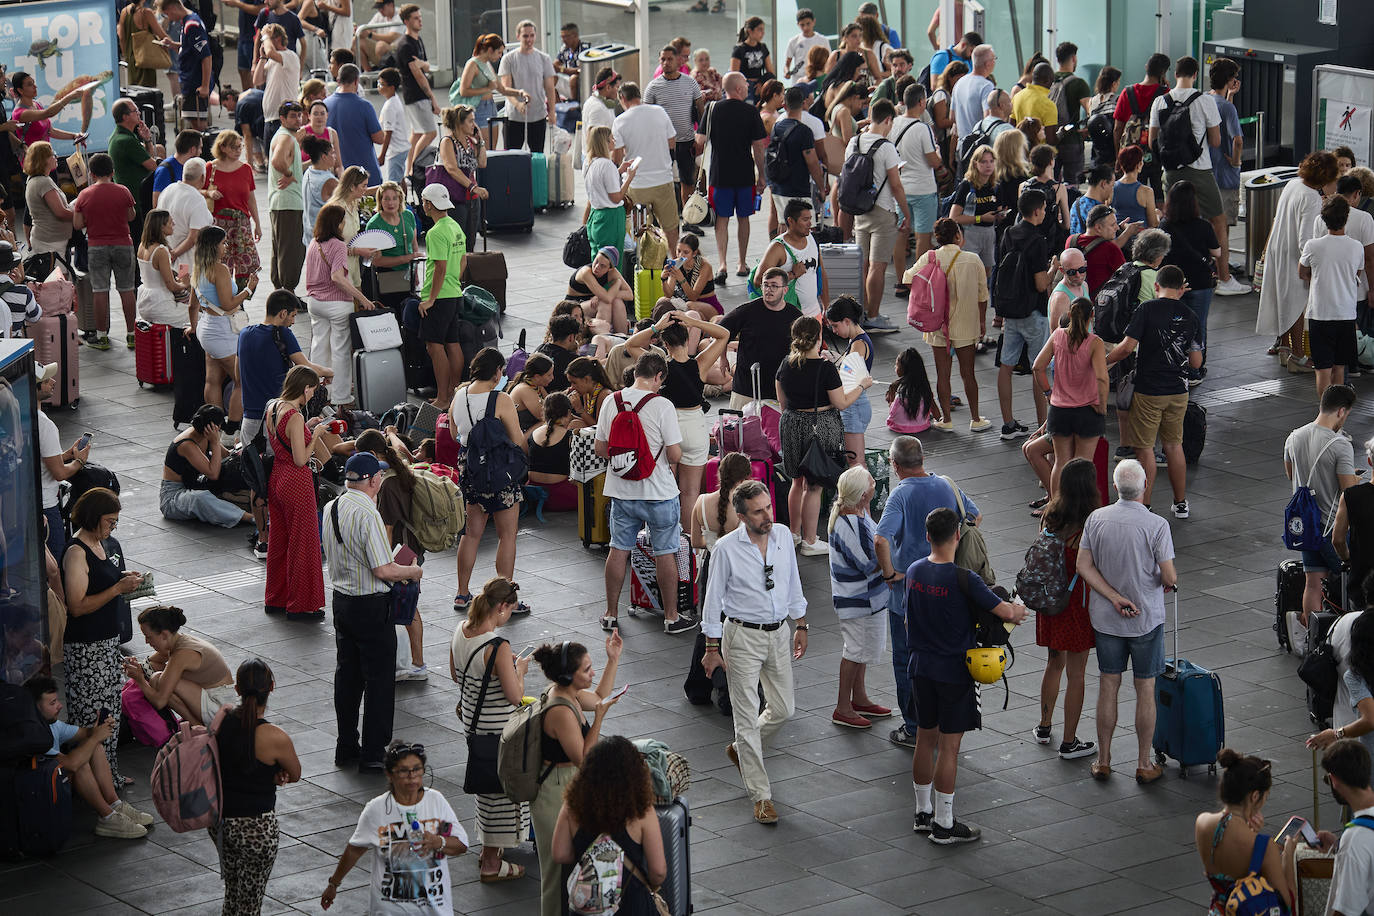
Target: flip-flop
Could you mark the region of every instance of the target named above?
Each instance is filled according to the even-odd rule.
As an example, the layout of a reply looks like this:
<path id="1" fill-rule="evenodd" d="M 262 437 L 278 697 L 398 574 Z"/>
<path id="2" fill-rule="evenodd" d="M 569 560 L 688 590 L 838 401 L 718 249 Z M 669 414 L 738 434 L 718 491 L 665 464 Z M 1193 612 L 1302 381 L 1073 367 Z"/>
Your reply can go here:
<path id="1" fill-rule="evenodd" d="M 503 859 L 497 872 L 493 873 L 482 873 L 480 877 L 481 883 L 495 883 L 519 879 L 525 876 L 525 870 L 523 866 L 509 862 Z"/>

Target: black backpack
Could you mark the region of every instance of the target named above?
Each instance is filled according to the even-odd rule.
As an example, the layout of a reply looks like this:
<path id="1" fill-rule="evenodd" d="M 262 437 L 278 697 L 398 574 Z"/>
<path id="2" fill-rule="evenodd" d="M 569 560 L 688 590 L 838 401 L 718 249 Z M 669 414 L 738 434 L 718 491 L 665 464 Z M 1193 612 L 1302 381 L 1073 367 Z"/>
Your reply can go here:
<path id="1" fill-rule="evenodd" d="M 861 143 L 855 142 L 855 151 L 846 158 L 838 183 L 838 200 L 840 208 L 851 215 L 861 215 L 869 212 L 875 207 L 879 195 L 887 180 L 886 170 L 880 182 L 874 182 L 874 157 L 877 149 L 889 141 L 880 137 L 867 151 L 863 151 Z"/>
<path id="2" fill-rule="evenodd" d="M 1004 319 L 1014 319 L 1027 318 L 1035 311 L 1036 299 L 1033 281 L 1034 272 L 1027 263 L 1022 251 L 1015 244 L 1007 244 L 998 263 L 994 287 L 993 305 L 997 315 Z"/>
<path id="3" fill-rule="evenodd" d="M 1200 157 L 1203 151 L 1202 142 L 1195 136 L 1189 107 L 1203 95 L 1200 91 L 1196 91 L 1185 100 L 1177 102 L 1168 92 L 1162 95 L 1164 109 L 1161 113 L 1157 145 L 1160 159 L 1165 169 L 1177 169 L 1189 166 Z"/>
<path id="4" fill-rule="evenodd" d="M 775 126 L 774 136 L 766 152 L 765 169 L 766 176 L 769 181 L 776 184 L 781 184 L 789 181 L 792 176 L 793 165 L 784 148 L 796 130 L 806 126 L 799 120 L 795 120 L 792 125 L 779 137 Z"/>
<path id="5" fill-rule="evenodd" d="M 10 763 L 37 755 L 45 754 L 52 746 L 53 738 L 52 732 L 39 715 L 35 701 L 27 689 L 19 685 L 0 683 L 0 763 Z"/>
<path id="6" fill-rule="evenodd" d="M 958 150 L 958 159 L 957 174 L 966 175 L 973 152 L 981 145 L 992 145 L 991 133 L 997 125 L 1008 123 L 998 118 L 960 139 Z"/>
<path id="7" fill-rule="evenodd" d="M 1094 331 L 1106 341 L 1115 342 L 1122 340 L 1137 306 L 1143 268 L 1134 262 L 1129 262 L 1120 266 L 1094 296 Z"/>

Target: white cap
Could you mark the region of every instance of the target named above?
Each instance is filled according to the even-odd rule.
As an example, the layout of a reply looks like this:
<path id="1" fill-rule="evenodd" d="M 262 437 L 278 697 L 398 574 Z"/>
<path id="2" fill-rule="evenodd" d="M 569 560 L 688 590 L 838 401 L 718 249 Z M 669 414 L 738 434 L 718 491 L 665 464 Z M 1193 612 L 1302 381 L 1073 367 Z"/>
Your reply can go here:
<path id="1" fill-rule="evenodd" d="M 421 198 L 429 202 L 438 209 L 445 210 L 451 210 L 453 206 L 448 190 L 441 184 L 427 184 L 421 194 Z"/>
<path id="2" fill-rule="evenodd" d="M 59 375 L 60 369 L 58 362 L 43 364 L 37 364 L 35 367 L 36 380 L 40 385 L 50 379 L 55 378 Z"/>

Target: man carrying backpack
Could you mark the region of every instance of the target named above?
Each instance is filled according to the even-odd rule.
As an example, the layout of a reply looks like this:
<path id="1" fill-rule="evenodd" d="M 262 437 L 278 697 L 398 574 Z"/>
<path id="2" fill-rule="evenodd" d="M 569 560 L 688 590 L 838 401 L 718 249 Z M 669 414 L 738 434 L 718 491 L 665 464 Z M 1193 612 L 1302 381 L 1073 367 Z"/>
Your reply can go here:
<path id="1" fill-rule="evenodd" d="M 813 183 L 823 196 L 829 193 L 826 174 L 818 158 L 816 143 L 811 129 L 801 118 L 808 92 L 806 88 L 799 86 L 788 87 L 784 95 L 787 116 L 776 121 L 766 156 L 766 174 L 778 220 L 784 220 L 786 207 L 791 200 L 800 200 L 812 205 Z"/>
<path id="2" fill-rule="evenodd" d="M 621 390 L 602 404 L 595 436 L 595 453 L 609 461 L 604 492 L 611 502 L 610 517 L 611 541 L 605 568 L 606 613 L 601 619 L 602 628 L 609 632 L 618 627 L 618 605 L 630 556 L 641 530 L 648 525 L 664 614 L 664 633 L 672 634 L 690 632 L 697 622 L 677 610 L 678 571 L 676 557 L 681 544 L 679 491 L 671 469 L 680 459 L 682 438 L 673 402 L 658 394 L 667 374 L 667 362 L 657 353 L 646 352 L 635 364 L 634 386 Z"/>
<path id="3" fill-rule="evenodd" d="M 1118 98 L 1113 112 L 1115 149 L 1119 152 L 1127 146 L 1140 145 L 1145 153 L 1145 163 L 1141 171 L 1140 180 L 1152 186 L 1158 201 L 1163 199 L 1161 181 L 1162 169 L 1148 146 L 1148 132 L 1151 107 L 1155 97 L 1168 89 L 1164 79 L 1170 65 L 1169 56 L 1156 52 L 1147 59 L 1145 80 L 1124 89 Z"/>
<path id="4" fill-rule="evenodd" d="M 896 110 L 890 101 L 882 100 L 871 105 L 869 129 L 855 135 L 847 146 L 845 167 L 840 178 L 840 206 L 854 214 L 855 237 L 861 252 L 865 289 L 864 302 L 867 316 L 861 326 L 869 333 L 893 333 L 899 329 L 889 318 L 880 314 L 887 269 L 895 245 L 898 229 L 911 222 L 905 195 L 901 190 L 900 162 L 896 147 L 888 140 Z"/>
<path id="5" fill-rule="evenodd" d="M 961 176 L 966 173 L 973 151 L 983 145 L 993 148 L 996 139 L 1001 133 L 1015 128 L 1011 122 L 1013 105 L 1011 97 L 1005 90 L 995 88 L 986 95 L 983 104 L 984 117 L 975 124 L 970 134 L 960 137 L 958 148 L 958 160 L 956 174 Z"/>
<path id="6" fill-rule="evenodd" d="M 1194 185 L 1201 218 L 1210 221 L 1222 216 L 1224 212 L 1209 150 L 1221 144 L 1221 121 L 1215 98 L 1194 87 L 1200 71 L 1199 62 L 1189 55 L 1178 59 L 1175 65 L 1176 86 L 1167 92 L 1156 95 L 1150 110 L 1149 141 L 1164 169 L 1164 187 L 1166 191 L 1179 181 L 1188 180 Z"/>
<path id="7" fill-rule="evenodd" d="M 1055 167 L 1057 179 L 1074 186 L 1079 184 L 1084 168 L 1085 156 L 1084 152 L 1085 126 L 1088 118 L 1092 92 L 1086 81 L 1075 74 L 1078 64 L 1078 45 L 1065 40 L 1056 47 L 1055 54 L 1059 69 L 1054 75 L 1054 81 L 1049 92 L 1049 99 L 1056 104 L 1059 125 L 1057 153 Z M 1069 124 L 1078 125 L 1073 131 L 1064 129 Z"/>
<path id="8" fill-rule="evenodd" d="M 1024 353 L 1033 360 L 1044 346 L 1048 333 L 1047 308 L 1051 261 L 1047 243 L 1038 228 L 1045 218 L 1047 207 L 1046 196 L 1036 188 L 1021 193 L 1018 203 L 1019 220 L 1003 234 L 993 305 L 1003 321 L 1001 354 L 997 385 L 1002 417 L 1001 439 L 1012 440 L 1030 435 L 1029 429 L 1014 418 L 1012 403 L 1012 373 Z M 1046 394 L 1032 383 L 1038 425 L 1044 422 L 1047 410 Z"/>
<path id="9" fill-rule="evenodd" d="M 324 507 L 321 543 L 333 585 L 332 605 L 337 653 L 333 692 L 338 734 L 335 755 L 336 767 L 356 760 L 359 773 L 382 773 L 384 749 L 391 740 L 394 714 L 396 634 L 390 611 L 390 587 L 395 582 L 420 580 L 424 570 L 417 564 L 403 566 L 395 562 L 376 500 L 382 481 L 381 472 L 389 467 L 370 452 L 357 452 L 345 464 L 346 491 Z M 360 703 L 363 708 L 362 735 L 359 741 L 358 718 Z"/>

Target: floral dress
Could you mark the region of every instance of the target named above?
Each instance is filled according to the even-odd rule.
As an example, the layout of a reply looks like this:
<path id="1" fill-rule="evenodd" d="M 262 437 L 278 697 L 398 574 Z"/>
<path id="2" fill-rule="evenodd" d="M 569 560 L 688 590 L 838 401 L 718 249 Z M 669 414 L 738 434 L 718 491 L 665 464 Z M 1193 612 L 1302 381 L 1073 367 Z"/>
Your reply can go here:
<path id="1" fill-rule="evenodd" d="M 312 613 L 325 607 L 320 534 L 313 472 L 309 466 L 297 466 L 291 458 L 292 451 L 286 431 L 291 415 L 300 412 L 293 408 L 284 412 L 268 433 L 275 456 L 268 483 L 268 508 L 271 525 L 268 541 L 267 572 L 265 603 L 268 608 L 284 608 L 290 613 Z M 307 447 L 313 438 L 308 427 L 304 433 Z"/>
<path id="2" fill-rule="evenodd" d="M 207 187 L 212 187 L 220 192 L 221 196 L 214 204 L 214 224 L 226 232 L 224 262 L 236 278 L 258 273 L 261 265 L 254 238 L 249 201 L 255 190 L 255 181 L 252 168 L 245 164 L 231 171 L 217 169 L 212 162 L 207 169 Z"/>

